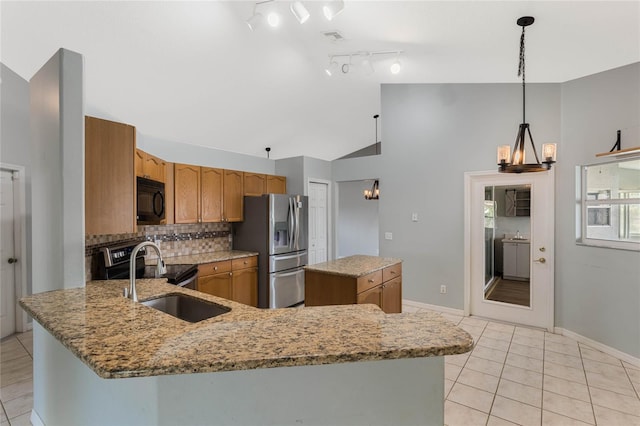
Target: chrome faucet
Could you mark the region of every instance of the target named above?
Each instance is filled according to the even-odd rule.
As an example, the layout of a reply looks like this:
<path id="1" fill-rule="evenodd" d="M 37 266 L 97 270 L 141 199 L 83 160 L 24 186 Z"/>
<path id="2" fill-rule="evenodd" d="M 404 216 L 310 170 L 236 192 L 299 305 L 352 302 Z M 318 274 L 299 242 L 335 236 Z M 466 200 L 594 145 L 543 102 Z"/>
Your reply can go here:
<path id="1" fill-rule="evenodd" d="M 128 293 L 125 290 L 125 297 L 131 298 L 134 302 L 138 302 L 138 299 L 136 289 L 136 270 L 136 256 L 140 249 L 148 246 L 154 248 L 158 255 L 157 270 L 157 275 L 161 275 L 167 272 L 166 270 L 160 249 L 156 244 L 150 241 L 146 241 L 135 246 L 131 253 L 130 258 L 130 283 Z"/>

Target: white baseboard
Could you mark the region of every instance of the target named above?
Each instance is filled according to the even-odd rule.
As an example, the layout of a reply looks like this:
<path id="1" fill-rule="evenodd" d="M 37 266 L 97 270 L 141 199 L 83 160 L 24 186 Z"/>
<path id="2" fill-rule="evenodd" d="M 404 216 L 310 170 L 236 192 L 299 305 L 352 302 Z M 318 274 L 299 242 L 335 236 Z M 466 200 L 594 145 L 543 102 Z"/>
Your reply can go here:
<path id="1" fill-rule="evenodd" d="M 458 316 L 464 316 L 464 312 L 462 309 L 458 309 L 435 305 L 428 304 L 405 299 L 403 299 L 401 304 L 410 306 L 421 309 L 426 309 Z"/>
<path id="2" fill-rule="evenodd" d="M 32 426 L 45 426 L 44 422 L 42 420 L 35 410 L 36 409 L 32 409 L 31 412 L 30 419 Z"/>
<path id="3" fill-rule="evenodd" d="M 555 327 L 554 332 L 561 335 L 572 338 L 579 342 L 589 346 L 595 349 L 617 358 L 630 364 L 640 368 L 640 359 L 599 342 L 591 339 L 569 330 L 559 327 Z"/>

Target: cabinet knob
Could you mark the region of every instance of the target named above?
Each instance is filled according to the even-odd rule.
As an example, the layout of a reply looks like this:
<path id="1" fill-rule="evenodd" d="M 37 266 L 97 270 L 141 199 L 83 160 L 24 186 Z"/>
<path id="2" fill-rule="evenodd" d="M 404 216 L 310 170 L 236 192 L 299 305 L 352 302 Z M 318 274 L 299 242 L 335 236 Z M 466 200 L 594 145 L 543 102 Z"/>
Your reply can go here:
<path id="1" fill-rule="evenodd" d="M 396 274 L 396 272 L 392 270 L 389 272 L 392 274 Z"/>
<path id="2" fill-rule="evenodd" d="M 231 272 L 230 271 L 229 276 L 232 276 L 234 274 Z"/>
<path id="3" fill-rule="evenodd" d="M 368 282 L 372 283 L 375 281 L 372 279 L 368 279 Z"/>
<path id="4" fill-rule="evenodd" d="M 218 268 L 216 265 L 214 268 L 214 271 L 217 271 L 218 269 Z"/>

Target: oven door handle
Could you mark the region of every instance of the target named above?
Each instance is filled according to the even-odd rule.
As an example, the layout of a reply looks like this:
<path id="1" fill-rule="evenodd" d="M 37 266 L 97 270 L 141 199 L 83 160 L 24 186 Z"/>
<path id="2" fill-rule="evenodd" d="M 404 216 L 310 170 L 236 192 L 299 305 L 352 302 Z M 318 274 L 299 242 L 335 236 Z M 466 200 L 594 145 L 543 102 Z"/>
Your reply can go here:
<path id="1" fill-rule="evenodd" d="M 198 278 L 198 274 L 197 273 L 188 279 L 177 284 L 178 287 L 185 287 L 194 282 Z M 195 290 L 195 285 L 194 288 Z"/>

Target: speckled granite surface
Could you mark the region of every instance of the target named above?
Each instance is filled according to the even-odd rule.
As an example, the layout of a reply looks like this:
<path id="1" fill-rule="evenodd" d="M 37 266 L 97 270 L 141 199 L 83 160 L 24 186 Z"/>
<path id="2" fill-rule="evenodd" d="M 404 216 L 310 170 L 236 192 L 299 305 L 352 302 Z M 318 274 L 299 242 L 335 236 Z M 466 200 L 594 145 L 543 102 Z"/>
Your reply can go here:
<path id="1" fill-rule="evenodd" d="M 474 344 L 469 334 L 435 313 L 419 313 L 387 315 L 373 305 L 352 305 L 262 310 L 168 284 L 164 279 L 137 280 L 138 295 L 142 301 L 170 293 L 186 293 L 230 307 L 232 312 L 197 323 L 189 323 L 122 297 L 122 291 L 128 280 L 92 281 L 82 288 L 53 291 L 29 296 L 20 300 L 21 306 L 66 347 L 103 378 L 119 378 L 241 370 L 288 366 L 297 366 L 373 360 L 437 356 L 468 352 Z"/>
<path id="2" fill-rule="evenodd" d="M 306 266 L 304 270 L 317 271 L 330 274 L 354 277 L 358 277 L 384 268 L 401 262 L 401 259 L 390 258 L 362 255 L 355 255 L 339 259 L 322 263 Z"/>
<path id="3" fill-rule="evenodd" d="M 232 250 L 230 251 L 220 251 L 203 253 L 188 255 L 169 257 L 163 257 L 165 264 L 204 264 L 213 262 L 230 260 L 258 255 L 258 252 L 250 252 L 244 251 Z M 150 264 L 155 264 L 155 261 L 152 259 L 147 262 Z"/>

